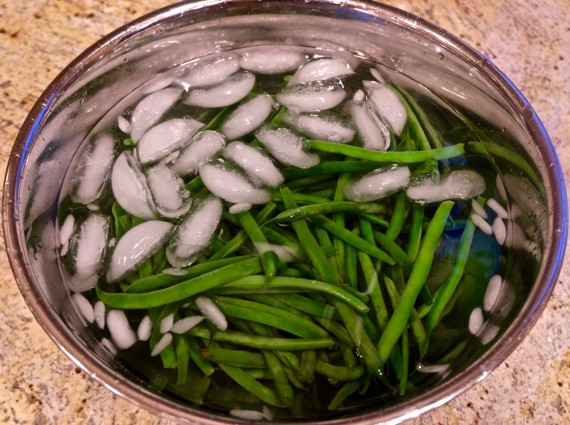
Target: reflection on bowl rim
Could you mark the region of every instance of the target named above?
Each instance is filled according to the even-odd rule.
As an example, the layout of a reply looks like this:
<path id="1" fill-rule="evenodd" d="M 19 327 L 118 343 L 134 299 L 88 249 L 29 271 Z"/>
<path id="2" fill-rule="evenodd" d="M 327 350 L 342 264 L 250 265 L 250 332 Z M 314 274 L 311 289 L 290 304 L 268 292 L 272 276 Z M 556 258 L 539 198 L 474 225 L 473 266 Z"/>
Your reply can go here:
<path id="1" fill-rule="evenodd" d="M 520 313 L 496 344 L 480 358 L 452 379 L 410 400 L 381 410 L 346 419 L 326 420 L 329 424 L 350 422 L 355 424 L 376 422 L 395 423 L 418 416 L 422 413 L 444 404 L 484 378 L 510 355 L 530 330 L 543 310 L 556 282 L 565 248 L 567 229 L 567 204 L 563 178 L 553 145 L 539 119 L 525 98 L 509 79 L 481 54 L 456 37 L 409 13 L 368 0 L 350 0 L 341 2 L 331 1 L 337 8 L 353 8 L 373 15 L 384 16 L 403 24 L 412 22 L 413 31 L 441 44 L 452 53 L 480 70 L 517 112 L 525 113 L 527 129 L 540 148 L 542 156 L 553 165 L 545 170 L 551 186 L 549 194 L 552 204 L 549 232 L 550 238 L 545 249 L 547 256 L 537 278 L 545 284 L 541 287 L 534 287 Z M 191 3 L 177 4 L 148 14 L 116 30 L 89 48 L 68 65 L 47 88 L 33 107 L 25 121 L 12 150 L 7 167 L 3 198 L 3 227 L 9 259 L 20 290 L 37 320 L 63 352 L 88 374 L 113 392 L 144 408 L 168 418 L 211 424 L 223 422 L 221 417 L 196 410 L 182 409 L 180 404 L 164 398 L 128 380 L 90 354 L 88 350 L 60 320 L 37 288 L 29 284 L 34 280 L 26 266 L 25 254 L 20 251 L 23 239 L 19 223 L 18 187 L 28 151 L 43 118 L 57 98 L 56 94 L 72 85 L 79 73 L 115 47 L 144 30 L 162 21 L 203 8 L 229 3 L 223 0 L 203 0 Z M 332 3 L 325 0 L 312 0 L 311 7 Z M 244 422 L 238 418 L 230 420 L 235 423 Z"/>

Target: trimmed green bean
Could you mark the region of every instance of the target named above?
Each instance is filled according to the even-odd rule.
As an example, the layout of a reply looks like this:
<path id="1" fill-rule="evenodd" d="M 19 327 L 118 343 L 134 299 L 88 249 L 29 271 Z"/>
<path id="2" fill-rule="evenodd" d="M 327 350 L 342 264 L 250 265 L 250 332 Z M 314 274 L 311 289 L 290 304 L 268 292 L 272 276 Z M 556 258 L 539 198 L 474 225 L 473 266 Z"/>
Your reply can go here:
<path id="1" fill-rule="evenodd" d="M 110 307 L 126 309 L 135 309 L 148 308 L 165 305 L 186 299 L 190 297 L 240 278 L 246 276 L 258 273 L 262 271 L 261 262 L 258 258 L 251 258 L 246 260 L 226 266 L 190 279 L 167 288 L 141 294 L 113 293 L 103 291 L 97 286 L 97 295 L 100 300 Z"/>
<path id="2" fill-rule="evenodd" d="M 176 275 L 163 273 L 139 279 L 134 282 L 126 288 L 125 292 L 130 293 L 140 293 L 158 289 L 166 286 L 184 281 L 223 267 L 248 259 L 253 258 L 252 256 L 237 256 L 223 259 L 216 260 L 194 265 L 188 268 L 183 270 L 183 274 Z"/>
<path id="3" fill-rule="evenodd" d="M 289 333 L 298 337 L 310 339 L 325 338 L 329 333 L 317 332 L 312 329 L 302 327 L 295 323 L 276 315 L 259 310 L 251 310 L 247 308 L 228 303 L 220 302 L 220 308 L 225 315 L 258 323 L 264 324 Z"/>
<path id="4" fill-rule="evenodd" d="M 245 333 L 234 331 L 221 331 L 211 334 L 207 328 L 202 326 L 198 326 L 191 329 L 187 334 L 197 337 L 220 342 L 226 342 L 242 346 L 253 348 L 274 350 L 287 351 L 296 351 L 325 348 L 329 349 L 335 346 L 335 342 L 333 338 L 310 339 L 280 338 L 257 336 L 254 337 Z"/>
<path id="5" fill-rule="evenodd" d="M 286 167 L 281 171 L 286 179 L 297 178 L 316 175 L 335 173 L 334 174 L 367 172 L 381 167 L 383 165 L 377 162 L 365 161 L 352 161 L 349 160 L 345 161 L 329 161 L 320 163 L 320 164 L 310 168 L 303 169 L 295 167 Z"/>
<path id="6" fill-rule="evenodd" d="M 424 207 L 419 205 L 414 205 L 412 208 L 412 213 L 411 224 L 409 232 L 407 248 L 407 261 L 411 263 L 415 261 L 420 246 L 423 229 Z"/>
<path id="7" fill-rule="evenodd" d="M 277 276 L 268 282 L 264 275 L 251 275 L 242 278 L 236 279 L 223 285 L 223 288 L 235 288 L 247 290 L 254 289 L 289 288 L 304 291 L 315 291 L 324 293 L 332 296 L 336 299 L 361 312 L 365 313 L 369 310 L 368 306 L 357 297 L 338 286 L 329 284 L 321 281 L 299 278 L 293 278 Z"/>
<path id="8" fill-rule="evenodd" d="M 199 369 L 207 376 L 211 376 L 215 371 L 213 365 L 201 355 L 200 351 L 201 349 L 199 345 L 193 337 L 189 335 L 184 335 L 185 340 L 187 341 L 189 352 L 190 357 Z"/>
<path id="9" fill-rule="evenodd" d="M 327 408 L 329 410 L 335 410 L 341 405 L 344 400 L 354 393 L 360 388 L 361 384 L 359 381 L 352 381 L 350 382 L 346 382 L 336 394 L 329 404 Z"/>
<path id="10" fill-rule="evenodd" d="M 317 360 L 315 369 L 316 373 L 338 381 L 353 381 L 358 379 L 363 376 L 363 368 L 359 366 L 349 368 L 349 367 L 336 366 L 329 363 L 323 361 Z"/>
<path id="11" fill-rule="evenodd" d="M 340 154 L 349 157 L 362 159 L 387 164 L 408 164 L 419 163 L 431 158 L 439 160 L 453 158 L 465 154 L 465 148 L 463 144 L 459 144 L 437 149 L 418 151 L 379 151 L 348 145 L 318 140 L 306 140 L 306 147 L 323 152 Z"/>
<path id="12" fill-rule="evenodd" d="M 378 352 L 383 365 L 389 357 L 391 351 L 405 329 L 416 299 L 429 273 L 438 243 L 445 227 L 445 224 L 454 204 L 452 201 L 444 201 L 439 205 L 427 230 L 419 252 L 418 257 L 411 271 L 407 284 L 385 330 L 382 334 L 377 346 Z"/>
<path id="13" fill-rule="evenodd" d="M 409 274 L 411 270 L 412 264 L 408 261 L 406 252 L 402 250 L 402 248 L 386 235 L 379 232 L 374 232 L 374 236 L 375 240 L 390 256 L 395 262 L 397 264 L 404 270 L 406 274 Z"/>
<path id="14" fill-rule="evenodd" d="M 470 219 L 466 225 L 462 234 L 454 261 L 450 272 L 446 280 L 439 289 L 430 311 L 426 319 L 428 339 L 435 327 L 439 322 L 442 314 L 447 304 L 453 295 L 462 277 L 465 266 L 469 258 L 469 254 L 474 234 L 476 227 Z"/>
<path id="15" fill-rule="evenodd" d="M 283 403 L 274 391 L 260 383 L 239 368 L 222 364 L 219 364 L 220 368 L 239 385 L 259 398 L 259 399 L 268 404 L 277 407 L 287 407 L 286 403 Z"/>
<path id="16" fill-rule="evenodd" d="M 391 265 L 395 264 L 395 260 L 388 254 L 375 245 L 370 243 L 356 235 L 344 227 L 340 226 L 333 221 L 321 215 L 310 218 L 313 222 L 343 240 L 347 243 L 353 245 L 358 250 L 365 252 L 371 256 L 387 263 Z"/>
<path id="17" fill-rule="evenodd" d="M 322 215 L 341 212 L 360 213 L 381 214 L 386 213 L 387 209 L 385 206 L 374 203 L 364 203 L 343 201 L 337 202 L 330 202 L 315 204 L 313 204 L 300 207 L 284 211 L 269 221 L 274 222 L 288 223 L 303 218 L 311 217 L 317 215 Z"/>
<path id="18" fill-rule="evenodd" d="M 215 346 L 211 346 L 203 349 L 200 352 L 203 357 L 209 361 L 241 368 L 265 368 L 267 365 L 263 355 L 249 351 L 229 349 L 220 348 Z"/>
<path id="19" fill-rule="evenodd" d="M 270 351 L 263 351 L 263 356 L 272 375 L 277 394 L 281 400 L 287 407 L 292 408 L 294 399 L 294 392 L 284 368 L 278 358 Z"/>
<path id="20" fill-rule="evenodd" d="M 290 322 L 309 331 L 314 334 L 314 336 L 326 338 L 329 334 L 309 319 L 292 313 L 283 309 L 257 302 L 235 298 L 223 297 L 216 297 L 224 306 L 231 305 L 252 311 L 250 312 L 255 315 L 262 313 L 266 313 L 277 317 L 284 321 Z"/>
<path id="21" fill-rule="evenodd" d="M 409 211 L 409 204 L 405 192 L 402 191 L 397 194 L 396 201 L 390 220 L 389 226 L 385 234 L 389 240 L 394 241 L 397 237 L 401 230 L 406 218 Z"/>

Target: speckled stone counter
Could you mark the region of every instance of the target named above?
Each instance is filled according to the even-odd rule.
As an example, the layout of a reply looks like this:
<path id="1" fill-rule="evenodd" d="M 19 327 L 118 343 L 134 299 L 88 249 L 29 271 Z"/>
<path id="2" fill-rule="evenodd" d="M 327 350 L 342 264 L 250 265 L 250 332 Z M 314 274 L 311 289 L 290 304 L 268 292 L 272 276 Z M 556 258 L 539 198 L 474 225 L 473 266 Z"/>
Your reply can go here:
<path id="1" fill-rule="evenodd" d="M 448 0 L 392 0 L 387 3 L 415 13 L 461 37 L 493 60 L 516 84 L 538 112 L 557 147 L 567 181 L 570 169 L 570 3 L 566 0 L 496 0 L 492 1 Z M 70 361 L 41 329 L 28 309 L 12 277 L 4 246 L 0 250 L 0 424 L 165 424 L 169 423 L 118 397 L 90 378 Z M 94 0 L 0 0 L 0 162 L 4 170 L 16 134 L 27 113 L 41 92 L 65 65 L 90 44 L 117 27 L 146 12 L 165 5 L 166 1 Z M 570 270 L 568 257 L 552 298 L 538 323 L 517 350 L 486 379 L 444 406 L 409 422 L 416 424 L 570 424 Z"/>

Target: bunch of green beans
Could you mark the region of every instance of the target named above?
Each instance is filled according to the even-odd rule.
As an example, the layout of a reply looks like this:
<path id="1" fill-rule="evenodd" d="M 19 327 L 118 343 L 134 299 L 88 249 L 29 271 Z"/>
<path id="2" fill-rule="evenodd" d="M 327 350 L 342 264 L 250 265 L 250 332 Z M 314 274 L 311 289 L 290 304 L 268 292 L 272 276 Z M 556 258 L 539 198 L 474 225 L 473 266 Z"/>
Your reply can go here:
<path id="1" fill-rule="evenodd" d="M 272 193 L 270 202 L 233 215 L 225 208 L 219 231 L 197 262 L 173 275 L 164 269 L 168 267 L 164 247 L 117 284 L 99 283 L 95 296 L 109 308 L 124 310 L 134 326 L 147 314 L 153 323 L 150 350 L 160 342 L 160 322 L 171 314 L 175 321 L 200 314 L 195 298 L 206 297 L 220 309 L 229 324 L 223 331 L 206 320 L 175 338 L 159 355 L 164 369 L 177 369 L 176 384 L 169 386 L 175 393 L 197 377 L 208 383 L 199 397 L 192 395 L 191 402 L 229 400 L 228 405 L 247 406 L 266 405 L 277 411 L 289 411 L 282 417 L 300 417 L 311 407 L 305 396 L 316 391 L 324 393 L 326 409 L 333 410 L 350 405 L 349 399 L 364 394 L 403 395 L 415 388 L 409 377 L 428 352 L 434 330 L 448 311 L 463 274 L 475 228 L 469 219 L 471 200 L 456 209 L 456 203 L 448 200 L 432 206 L 412 203 L 402 191 L 374 202 L 353 202 L 345 199 L 343 189 L 351 178 L 391 164 L 407 165 L 413 174 L 425 175 L 447 166 L 447 160 L 463 156 L 469 148 L 480 154 L 477 142 L 445 146 L 411 96 L 396 87 L 409 115 L 405 131 L 388 153 L 318 140 L 306 140 L 306 148 L 321 155 L 322 163 L 309 169 L 281 168 L 286 181 Z M 427 282 L 445 231 L 452 229 L 463 233 L 451 271 L 434 294 Z M 117 240 L 142 220 L 128 214 L 115 202 L 112 207 L 114 236 Z M 186 188 L 199 197 L 209 194 L 199 176 L 186 180 Z M 216 129 L 233 108 L 223 108 L 205 128 Z M 268 120 L 277 127 L 284 112 L 283 108 Z"/>

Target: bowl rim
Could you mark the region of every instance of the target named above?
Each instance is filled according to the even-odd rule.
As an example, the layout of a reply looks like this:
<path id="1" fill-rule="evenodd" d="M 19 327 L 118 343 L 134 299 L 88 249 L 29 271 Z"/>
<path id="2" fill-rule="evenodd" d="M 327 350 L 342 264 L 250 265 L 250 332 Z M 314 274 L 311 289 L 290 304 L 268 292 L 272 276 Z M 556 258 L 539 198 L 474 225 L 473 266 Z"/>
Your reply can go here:
<path id="1" fill-rule="evenodd" d="M 546 258 L 537 278 L 546 284 L 542 287 L 533 288 L 519 315 L 494 345 L 480 358 L 453 378 L 410 400 L 370 413 L 323 421 L 330 424 L 363 423 L 396 423 L 416 417 L 423 413 L 446 403 L 483 379 L 515 350 L 538 319 L 553 290 L 562 265 L 567 235 L 568 209 L 563 173 L 553 145 L 537 114 L 517 87 L 487 58 L 464 41 L 439 27 L 411 13 L 370 0 L 312 0 L 298 3 L 279 0 L 263 0 L 267 5 L 293 3 L 300 8 L 307 2 L 312 8 L 324 6 L 336 8 L 356 9 L 374 17 L 387 17 L 412 31 L 440 44 L 457 57 L 479 69 L 515 111 L 525 116 L 525 124 L 543 158 L 554 166 L 546 167 L 552 203 L 548 232 L 551 238 L 545 248 Z M 56 94 L 71 85 L 83 68 L 96 63 L 99 57 L 140 33 L 162 22 L 208 7 L 230 7 L 234 5 L 259 4 L 256 0 L 201 0 L 192 2 L 180 2 L 154 11 L 124 25 L 96 42 L 77 57 L 51 82 L 32 108 L 21 128 L 10 155 L 6 171 L 2 204 L 3 228 L 6 248 L 15 279 L 26 302 L 38 322 L 61 350 L 80 368 L 111 391 L 137 405 L 169 419 L 210 424 L 247 422 L 236 418 L 226 418 L 181 405 L 148 390 L 130 380 L 126 380 L 115 370 L 108 367 L 79 342 L 45 301 L 39 289 L 32 285 L 33 278 L 27 267 L 18 219 L 19 178 L 22 174 L 28 151 L 43 118 L 57 98 Z"/>

